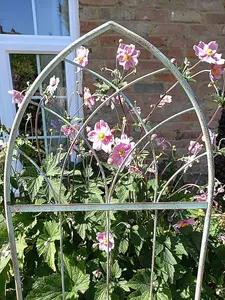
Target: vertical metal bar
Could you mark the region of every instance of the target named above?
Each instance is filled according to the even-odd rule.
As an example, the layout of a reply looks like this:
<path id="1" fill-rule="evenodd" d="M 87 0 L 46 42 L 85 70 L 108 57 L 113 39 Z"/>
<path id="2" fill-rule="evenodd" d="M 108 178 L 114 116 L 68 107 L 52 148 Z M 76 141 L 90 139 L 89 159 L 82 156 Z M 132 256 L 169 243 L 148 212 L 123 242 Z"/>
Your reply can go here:
<path id="1" fill-rule="evenodd" d="M 15 284 L 17 300 L 23 300 L 21 283 L 20 278 L 19 264 L 18 261 L 16 246 L 15 236 L 14 232 L 14 228 L 12 220 L 12 214 L 8 205 L 6 203 L 5 210 L 7 225 L 8 232 L 10 247 L 11 257 L 13 265 L 14 275 Z M 8 183 L 9 185 L 11 184 L 9 183 Z"/>
<path id="2" fill-rule="evenodd" d="M 153 285 L 154 277 L 154 273 L 155 257 L 155 250 L 156 242 L 157 228 L 158 212 L 159 211 L 155 210 L 154 221 L 153 235 L 152 248 L 152 252 L 151 269 L 150 286 L 150 300 L 154 299 L 153 298 L 153 290 L 154 286 Z"/>
<path id="3" fill-rule="evenodd" d="M 214 165 L 211 166 L 208 161 L 208 166 L 210 169 L 210 171 L 208 175 L 208 206 L 206 212 L 203 232 L 201 246 L 199 261 L 198 269 L 196 286 L 195 295 L 195 300 L 200 300 L 201 296 L 201 290 L 204 272 L 204 268 L 207 249 L 207 245 L 210 226 L 211 214 L 213 205 L 214 185 Z M 209 160 L 213 161 L 213 157 L 212 146 L 209 136 L 205 136 L 205 140 L 206 146 L 208 151 L 207 152 Z M 208 132 L 207 124 L 206 128 Z"/>
<path id="4" fill-rule="evenodd" d="M 62 221 L 62 212 L 59 212 L 59 219 L 60 235 L 60 260 L 61 276 L 62 293 L 62 299 L 65 300 L 65 284 L 64 271 L 64 267 L 63 250 L 63 238 Z"/>

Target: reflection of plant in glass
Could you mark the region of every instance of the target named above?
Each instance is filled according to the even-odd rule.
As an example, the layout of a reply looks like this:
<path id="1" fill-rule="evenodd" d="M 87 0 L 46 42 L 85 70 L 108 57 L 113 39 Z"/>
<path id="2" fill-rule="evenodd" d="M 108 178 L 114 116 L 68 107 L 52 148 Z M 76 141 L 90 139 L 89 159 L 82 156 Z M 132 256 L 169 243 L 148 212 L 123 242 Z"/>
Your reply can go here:
<path id="1" fill-rule="evenodd" d="M 79 118 L 75 115 L 70 115 L 69 110 L 59 111 L 53 109 L 56 101 L 56 93 L 59 82 L 57 75 L 53 76 L 43 93 L 41 101 L 36 106 L 41 107 L 52 116 L 49 121 L 52 127 L 50 132 L 59 131 L 57 147 L 53 150 L 51 137 L 47 154 L 26 139 L 18 137 L 17 144 L 19 159 L 24 163 L 21 174 L 14 173 L 12 180 L 12 187 L 17 189 L 20 196 L 19 200 L 13 198 L 14 202 L 39 204 L 48 203 L 118 203 L 129 202 L 133 203 L 159 201 L 207 201 L 207 186 L 200 186 L 196 183 L 185 182 L 183 178 L 185 173 L 204 156 L 204 136 L 200 135 L 196 140 L 187 141 L 186 152 L 179 156 L 174 145 L 153 127 L 150 119 L 157 110 L 161 112 L 173 104 L 170 93 L 177 86 L 176 82 L 150 106 L 150 111 L 141 107 L 141 103 L 131 102 L 123 91 L 134 83 L 136 79 L 128 80 L 134 76 L 139 65 L 140 50 L 133 45 L 127 45 L 120 40 L 116 56 L 116 69 L 102 68 L 111 80 L 100 77 L 95 85 L 97 90 L 92 94 L 87 86 L 81 92 L 76 84 L 75 91 L 83 101 L 81 108 L 87 106 L 91 114 L 84 118 Z M 152 265 L 151 255 L 153 246 L 153 222 L 154 214 L 147 211 L 140 212 L 126 211 L 67 213 L 62 215 L 66 298 L 71 299 L 106 299 L 106 289 L 113 299 L 150 299 L 150 269 L 154 269 L 154 295 L 156 299 L 193 299 L 204 215 L 202 210 L 195 211 L 191 210 L 174 211 L 163 211 L 158 214 L 158 228 L 155 246 L 155 264 Z M 60 265 L 58 257 L 59 249 L 59 232 L 57 216 L 53 214 L 30 215 L 20 214 L 14 216 L 20 253 L 24 293 L 27 300 L 61 298 Z M 225 225 L 223 220 L 224 212 L 221 205 L 224 192 L 224 185 L 216 179 L 215 186 L 213 215 L 210 234 L 208 257 L 202 295 L 203 299 L 223 299 L 225 295 L 223 290 L 225 245 L 224 240 Z M 178 70 L 186 79 L 192 82 L 203 72 L 209 74 L 209 88 L 215 88 L 214 97 L 218 105 L 210 121 L 209 126 L 224 103 L 224 82 L 221 86 L 219 73 L 223 74 L 221 54 L 217 54 L 217 45 L 214 41 L 206 45 L 202 42 L 193 48 L 200 60 L 193 67 L 186 58 Z M 77 56 L 73 63 L 79 71 L 88 65 L 88 49 L 81 46 L 77 51 Z M 45 174 L 48 180 L 48 185 L 41 174 L 27 158 L 34 151 L 39 154 L 35 162 Z M 216 154 L 225 155 L 222 147 L 216 146 L 214 133 L 210 132 L 211 142 Z M 0 270 L 8 270 L 11 262 L 4 257 L 0 259 Z M 208 62 L 209 68 L 199 71 L 195 71 L 196 66 Z M 11 287 L 13 277 L 7 278 L 2 271 L 0 276 Z M 3 253 L 9 248 L 6 240 L 0 246 Z M 177 176 L 171 177 L 171 170 L 179 172 Z M 107 119 L 107 111 L 112 118 Z M 107 279 L 110 283 L 106 288 Z M 103 106 L 105 111 L 101 114 Z"/>

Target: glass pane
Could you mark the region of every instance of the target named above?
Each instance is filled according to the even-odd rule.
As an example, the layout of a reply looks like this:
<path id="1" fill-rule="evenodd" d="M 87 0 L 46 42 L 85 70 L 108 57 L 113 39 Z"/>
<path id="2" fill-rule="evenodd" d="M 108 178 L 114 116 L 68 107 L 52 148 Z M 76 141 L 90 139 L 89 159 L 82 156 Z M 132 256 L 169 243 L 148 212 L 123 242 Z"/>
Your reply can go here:
<path id="1" fill-rule="evenodd" d="M 10 54 L 10 58 L 13 84 L 13 89 L 21 92 L 27 88 L 27 82 L 32 83 L 38 75 L 38 70 L 42 71 L 49 62 L 53 59 L 55 55 L 49 54 L 38 55 L 32 54 Z M 40 107 L 38 114 L 36 114 L 37 110 L 37 105 L 33 104 L 30 104 L 27 109 L 20 126 L 20 134 L 25 134 L 29 136 L 35 136 L 35 123 L 37 126 L 39 136 L 50 136 L 51 134 L 50 129 L 53 129 L 52 135 L 60 135 L 62 123 L 57 117 Z M 52 71 L 43 83 L 41 90 L 46 88 L 49 83 L 50 78 L 53 76 L 59 77 L 60 81 L 57 89 L 55 93 L 56 97 L 48 102 L 47 106 L 51 109 L 59 114 L 59 115 L 64 116 L 64 112 L 67 104 L 66 91 L 66 86 L 65 65 L 63 61 Z M 34 96 L 37 96 L 33 99 L 37 104 L 40 102 L 41 96 L 39 89 Z M 38 116 L 36 120 L 36 115 Z"/>
<path id="2" fill-rule="evenodd" d="M 0 34 L 20 34 L 33 35 L 34 33 L 33 18 L 32 11 L 31 0 L 24 0 L 20 1 L 16 0 L 1 0 L 0 3 Z"/>
<path id="3" fill-rule="evenodd" d="M 68 4 L 68 0 L 35 0 L 36 13 L 37 23 L 37 33 L 40 35 L 66 36 L 70 35 L 69 34 L 69 19 Z"/>

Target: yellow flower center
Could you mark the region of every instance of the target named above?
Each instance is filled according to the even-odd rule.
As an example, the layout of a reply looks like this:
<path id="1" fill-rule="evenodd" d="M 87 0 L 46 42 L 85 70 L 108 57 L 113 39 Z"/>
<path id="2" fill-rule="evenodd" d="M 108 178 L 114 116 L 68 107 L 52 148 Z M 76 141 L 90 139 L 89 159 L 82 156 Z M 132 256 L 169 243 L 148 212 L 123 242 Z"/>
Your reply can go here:
<path id="1" fill-rule="evenodd" d="M 131 55 L 127 54 L 124 55 L 124 60 L 127 61 L 129 61 L 131 59 Z"/>
<path id="2" fill-rule="evenodd" d="M 103 240 L 103 244 L 106 245 L 108 245 L 108 241 L 107 238 L 104 238 Z"/>
<path id="3" fill-rule="evenodd" d="M 99 132 L 98 137 L 100 140 L 104 140 L 105 138 L 105 137 L 104 133 L 100 133 Z"/>
<path id="4" fill-rule="evenodd" d="M 219 68 L 214 67 L 212 71 L 215 76 L 218 72 L 219 70 Z"/>
<path id="5" fill-rule="evenodd" d="M 120 155 L 118 156 L 123 156 L 124 154 L 124 150 L 119 150 L 118 154 Z"/>
<path id="6" fill-rule="evenodd" d="M 188 226 L 190 224 L 184 223 L 181 225 L 182 228 Z"/>
<path id="7" fill-rule="evenodd" d="M 84 102 L 88 102 L 88 97 L 86 96 L 84 96 Z"/>
<path id="8" fill-rule="evenodd" d="M 77 59 L 79 63 L 82 62 L 83 58 L 82 56 L 79 56 Z"/>
<path id="9" fill-rule="evenodd" d="M 206 53 L 207 55 L 212 56 L 213 54 L 213 50 L 209 49 L 206 51 Z"/>

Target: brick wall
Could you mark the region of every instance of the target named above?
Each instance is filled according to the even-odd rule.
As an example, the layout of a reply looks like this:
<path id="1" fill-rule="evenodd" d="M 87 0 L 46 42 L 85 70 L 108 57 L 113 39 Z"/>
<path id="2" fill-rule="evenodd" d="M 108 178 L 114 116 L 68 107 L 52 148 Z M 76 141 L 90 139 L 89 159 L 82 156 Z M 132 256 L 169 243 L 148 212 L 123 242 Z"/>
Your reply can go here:
<path id="1" fill-rule="evenodd" d="M 80 14 L 81 34 L 84 34 L 90 30 L 109 20 L 115 21 L 139 34 L 161 50 L 168 58 L 176 58 L 179 64 L 186 55 L 193 62 L 197 61 L 193 49 L 193 45 L 198 43 L 199 39 L 205 42 L 215 40 L 219 43 L 220 51 L 225 57 L 225 4 L 224 0 L 80 0 Z M 166 73 L 154 77 L 136 85 L 128 91 L 128 95 L 132 100 L 136 100 L 146 114 L 151 104 L 156 102 L 160 94 L 167 90 L 175 81 L 173 75 Z M 161 134 L 178 146 L 178 151 L 187 146 L 188 139 L 193 139 L 197 137 L 200 129 L 195 114 L 189 113 L 171 122 L 162 130 Z M 87 46 L 91 49 L 90 60 L 92 69 L 99 70 L 101 66 L 106 65 L 113 68 L 115 65 L 115 55 L 118 44 L 118 40 L 122 37 L 115 33 L 111 32 L 99 37 Z M 176 87 L 171 94 L 173 97 L 173 104 L 159 110 L 153 117 L 152 122 L 156 123 L 174 113 L 190 106 L 189 101 L 180 87 Z M 211 88 L 207 88 L 209 78 L 205 75 L 199 78 L 200 83 L 191 85 L 195 91 L 207 117 L 209 119 L 213 113 L 215 105 L 209 95 L 215 91 Z M 161 64 L 150 54 L 146 50 L 141 51 L 140 62 L 137 69 L 138 71 L 137 75 L 141 75 L 161 67 Z M 85 77 L 85 83 L 89 85 L 94 90 L 91 83 L 94 80 L 89 75 Z M 105 116 L 109 122 L 114 119 L 113 113 Z M 216 131 L 218 121 L 212 123 L 211 128 Z M 126 38 L 123 42 L 130 42 Z"/>

